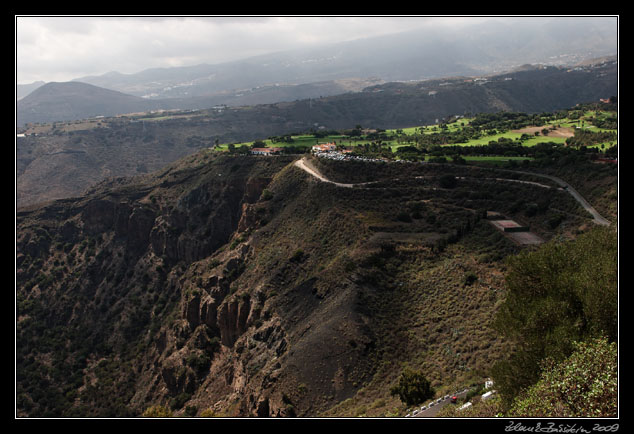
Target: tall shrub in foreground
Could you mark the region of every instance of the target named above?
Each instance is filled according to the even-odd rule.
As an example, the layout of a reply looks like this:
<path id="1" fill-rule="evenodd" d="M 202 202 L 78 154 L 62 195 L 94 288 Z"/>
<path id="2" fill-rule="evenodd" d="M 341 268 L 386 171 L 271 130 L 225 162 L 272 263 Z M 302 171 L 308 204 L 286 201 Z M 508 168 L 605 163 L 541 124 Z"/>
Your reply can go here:
<path id="1" fill-rule="evenodd" d="M 617 344 L 604 338 L 600 338 L 575 344 L 575 350 L 571 356 L 560 364 L 556 364 L 549 358 L 543 364 L 545 369 L 538 382 L 519 397 L 506 416 L 511 417 L 616 417 L 618 400 L 617 355 Z"/>
<path id="2" fill-rule="evenodd" d="M 492 371 L 498 388 L 507 406 L 524 390 L 538 381 L 542 368 L 542 360 L 549 358 L 558 363 L 574 351 L 573 342 L 604 336 L 611 342 L 617 341 L 617 261 L 618 257 L 617 234 L 613 228 L 597 227 L 572 241 L 562 242 L 552 241 L 541 246 L 538 250 L 524 252 L 509 259 L 509 271 L 506 277 L 507 295 L 494 320 L 494 327 L 513 342 L 516 349 L 509 358 L 495 365 Z"/>

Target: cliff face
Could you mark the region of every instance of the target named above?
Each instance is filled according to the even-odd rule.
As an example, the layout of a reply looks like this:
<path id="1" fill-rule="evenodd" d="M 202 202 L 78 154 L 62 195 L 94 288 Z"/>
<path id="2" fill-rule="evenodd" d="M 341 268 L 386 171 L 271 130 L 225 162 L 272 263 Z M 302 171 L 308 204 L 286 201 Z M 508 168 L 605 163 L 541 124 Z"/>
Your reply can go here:
<path id="1" fill-rule="evenodd" d="M 184 272 L 199 261 L 204 261 L 231 239 L 241 220 L 245 221 L 248 207 L 257 201 L 274 173 L 290 161 L 283 158 L 268 161 L 246 158 L 208 158 L 201 154 L 182 164 L 173 166 L 161 175 L 103 184 L 83 198 L 60 201 L 19 212 L 17 218 L 17 250 L 18 344 L 20 412 L 28 415 L 49 414 L 62 415 L 75 413 L 124 415 L 138 412 L 136 397 L 142 395 L 141 407 L 148 401 L 192 390 L 203 366 L 194 360 L 198 352 L 205 351 L 204 360 L 221 346 L 231 346 L 257 315 L 253 314 L 256 304 L 246 299 L 224 300 L 231 291 L 230 285 L 244 268 L 246 248 L 225 250 L 204 273 Z M 139 385 L 127 388 L 125 405 L 108 403 L 103 410 L 98 409 L 103 403 L 87 378 L 103 376 L 98 361 L 110 360 L 121 370 L 120 375 L 139 376 Z M 68 361 L 53 364 L 61 377 L 44 380 L 42 354 L 52 351 L 64 353 Z M 44 327 L 59 331 L 67 345 L 59 346 L 48 337 L 36 338 L 37 331 Z M 34 390 L 40 381 L 48 382 L 47 393 L 58 396 L 53 402 L 42 401 Z M 144 394 L 144 381 L 154 375 L 161 386 Z M 75 387 L 65 384 L 64 374 L 76 376 Z M 122 387 L 120 377 L 107 379 L 116 388 Z M 80 399 L 67 399 L 65 390 L 69 390 Z M 194 291 L 188 276 L 202 286 Z M 196 365 L 193 374 L 182 368 Z M 140 360 L 152 363 L 151 367 L 142 366 Z M 137 351 L 130 353 L 130 345 L 137 345 Z M 250 230 L 258 222 L 250 218 Z M 190 361 L 185 366 L 178 354 Z M 183 348 L 183 342 L 191 342 L 192 347 Z"/>

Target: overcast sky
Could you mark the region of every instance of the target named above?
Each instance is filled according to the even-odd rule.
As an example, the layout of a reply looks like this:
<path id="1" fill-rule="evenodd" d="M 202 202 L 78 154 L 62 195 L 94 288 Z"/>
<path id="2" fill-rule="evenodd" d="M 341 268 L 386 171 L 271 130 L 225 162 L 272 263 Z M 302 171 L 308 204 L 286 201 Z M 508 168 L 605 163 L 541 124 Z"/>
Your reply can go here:
<path id="1" fill-rule="evenodd" d="M 22 85 L 36 81 L 66 81 L 88 75 L 99 75 L 112 71 L 131 74 L 153 67 L 187 66 L 205 63 L 214 64 L 261 54 L 304 46 L 349 40 L 408 30 L 427 25 L 459 25 L 480 18 L 466 17 L 375 17 L 308 17 L 304 16 L 292 17 L 235 16 L 231 17 L 136 17 L 15 16 L 16 82 Z"/>

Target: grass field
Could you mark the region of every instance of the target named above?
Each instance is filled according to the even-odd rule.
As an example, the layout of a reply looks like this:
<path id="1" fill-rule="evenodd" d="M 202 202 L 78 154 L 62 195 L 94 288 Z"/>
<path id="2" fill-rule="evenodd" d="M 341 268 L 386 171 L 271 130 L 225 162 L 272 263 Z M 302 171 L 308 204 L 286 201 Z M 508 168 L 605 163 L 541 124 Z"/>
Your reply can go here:
<path id="1" fill-rule="evenodd" d="M 608 117 L 610 113 L 587 111 L 577 119 L 562 118 L 548 123 L 542 126 L 528 127 L 518 130 L 513 130 L 486 135 L 469 141 L 465 143 L 451 144 L 453 146 L 482 146 L 501 139 L 510 139 L 528 147 L 545 142 L 564 144 L 568 137 L 572 137 L 577 129 L 587 129 L 594 132 L 607 131 L 617 131 L 594 126 L 589 121 L 595 117 L 600 119 Z M 371 143 L 371 139 L 364 137 L 353 137 L 342 135 L 334 135 L 318 138 L 310 134 L 292 136 L 293 142 L 279 142 L 268 139 L 258 140 L 268 147 L 289 147 L 308 148 L 319 143 L 335 142 L 345 147 L 351 147 Z M 441 130 L 439 125 L 428 125 L 386 130 L 385 135 L 393 138 L 389 140 L 381 140 L 382 145 L 390 148 L 393 153 L 400 147 L 415 145 L 414 136 L 420 134 L 432 134 Z M 459 118 L 454 121 L 446 124 L 445 131 L 453 132 L 458 131 L 469 124 L 474 118 Z M 608 148 L 616 144 L 616 140 L 593 146 Z M 252 147 L 254 142 L 235 143 L 236 148 L 243 146 Z M 496 158 L 488 157 L 470 157 L 466 160 L 479 160 L 483 158 L 488 160 L 496 160 Z M 224 151 L 228 150 L 228 144 L 221 144 L 215 150 Z M 542 131 L 545 127 L 550 130 L 547 135 L 543 135 Z M 504 161 L 511 159 L 505 156 Z"/>

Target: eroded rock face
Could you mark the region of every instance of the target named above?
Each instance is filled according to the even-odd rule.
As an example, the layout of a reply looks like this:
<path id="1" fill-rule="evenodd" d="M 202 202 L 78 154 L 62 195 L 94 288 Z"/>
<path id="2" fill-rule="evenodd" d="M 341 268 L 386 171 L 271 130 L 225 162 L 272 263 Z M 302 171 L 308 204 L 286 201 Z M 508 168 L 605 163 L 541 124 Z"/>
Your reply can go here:
<path id="1" fill-rule="evenodd" d="M 119 360 L 119 351 L 129 351 L 131 343 L 141 349 L 125 374 L 136 380 L 134 396 L 129 403 L 130 411 L 142 410 L 151 403 L 167 403 L 180 394 L 200 395 L 220 399 L 246 389 L 252 374 L 260 370 L 259 366 L 251 366 L 249 357 L 238 356 L 238 348 L 244 349 L 249 329 L 260 317 L 262 303 L 248 286 L 233 285 L 243 272 L 251 254 L 249 245 L 237 231 L 240 220 L 247 231 L 253 221 L 245 218 L 246 209 L 256 204 L 270 178 L 259 177 L 260 173 L 274 173 L 274 166 L 257 167 L 253 159 L 231 158 L 212 167 L 201 165 L 167 170 L 158 176 L 96 187 L 84 197 L 23 210 L 19 214 L 16 259 L 24 299 L 46 296 L 40 303 L 50 307 L 54 301 L 58 311 L 49 314 L 56 327 L 66 330 L 71 325 L 88 337 L 95 359 Z M 217 172 L 232 166 L 240 167 L 232 175 L 218 179 Z M 262 397 L 257 405 L 259 414 L 267 413 L 266 399 Z M 83 301 L 65 305 L 65 300 L 74 300 L 77 295 Z M 270 159 L 281 167 L 287 163 Z M 252 179 L 251 169 L 259 174 Z M 112 351 L 105 356 L 99 351 Z"/>
<path id="2" fill-rule="evenodd" d="M 222 304 L 218 310 L 217 319 L 218 326 L 220 330 L 221 340 L 222 344 L 228 346 L 233 346 L 239 336 L 246 330 L 247 320 L 251 306 L 249 298 L 240 298 L 231 300 Z"/>
<path id="3" fill-rule="evenodd" d="M 96 234 L 105 232 L 112 229 L 115 217 L 116 203 L 112 201 L 103 199 L 96 199 L 88 202 L 83 209 L 81 215 L 84 227 L 84 231 L 89 234 Z"/>
<path id="4" fill-rule="evenodd" d="M 155 217 L 155 212 L 150 209 L 142 207 L 135 207 L 132 211 L 128 219 L 127 240 L 128 249 L 132 251 L 136 250 L 140 251 L 144 251 L 147 249 L 150 238 L 151 231 L 154 225 Z"/>

